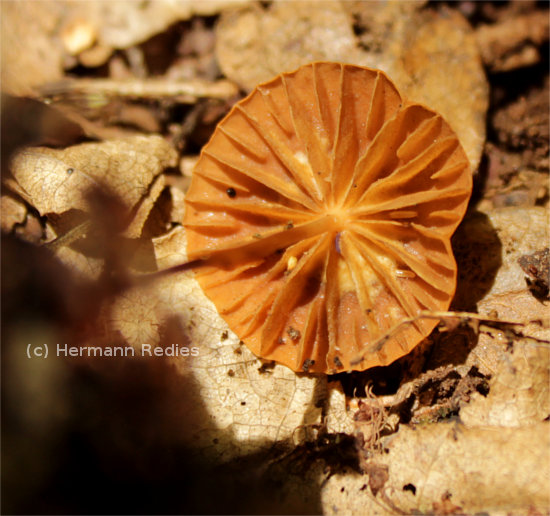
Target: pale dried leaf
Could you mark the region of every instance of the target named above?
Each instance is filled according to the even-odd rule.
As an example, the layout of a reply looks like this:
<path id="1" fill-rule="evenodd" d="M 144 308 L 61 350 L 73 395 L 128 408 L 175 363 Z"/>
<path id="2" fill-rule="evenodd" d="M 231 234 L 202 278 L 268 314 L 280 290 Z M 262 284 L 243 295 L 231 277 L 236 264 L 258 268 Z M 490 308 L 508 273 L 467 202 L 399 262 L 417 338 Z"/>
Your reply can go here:
<path id="1" fill-rule="evenodd" d="M 193 360 L 192 369 L 195 380 L 200 384 L 201 400 L 211 417 L 203 423 L 200 434 L 194 444 L 200 449 L 211 447 L 213 439 L 220 439 L 219 449 L 212 448 L 210 452 L 226 459 L 268 447 L 275 442 L 290 439 L 298 427 L 304 423 L 320 418 L 321 408 L 315 406 L 312 402 L 318 378 L 297 376 L 286 367 L 278 366 L 266 370 L 262 368 L 262 364 L 229 330 L 219 317 L 215 308 L 205 297 L 197 283 L 191 276 L 182 275 L 177 281 L 167 278 L 159 288 L 164 304 L 185 319 L 186 315 L 194 324 L 190 329 L 190 340 L 200 347 L 200 355 Z M 193 313 L 188 312 L 190 307 L 195 307 Z M 230 448 L 224 449 L 224 440 L 228 447 L 232 443 Z"/>
<path id="2" fill-rule="evenodd" d="M 181 189 L 176 187 L 170 187 L 171 201 L 171 212 L 170 219 L 172 223 L 182 224 L 185 210 L 184 203 L 184 199 L 185 195 Z"/>
<path id="3" fill-rule="evenodd" d="M 2 65 L 2 91 L 14 95 L 33 95 L 37 86 L 48 82 L 62 79 L 62 48 L 52 36 L 63 14 L 64 7 L 60 2 L 52 1 L 31 2 L 25 1 L 18 2 L 2 2 L 1 31 Z"/>
<path id="4" fill-rule="evenodd" d="M 470 426 L 520 427 L 538 423 L 545 420 L 550 414 L 550 345 L 535 345 L 520 341 L 515 344 L 514 353 L 502 358 L 495 376 L 490 383 L 490 390 L 486 398 L 476 393 L 470 403 L 461 409 L 460 416 L 465 425 Z"/>
<path id="5" fill-rule="evenodd" d="M 119 332 L 125 342 L 140 352 L 143 345 L 157 345 L 160 340 L 160 330 L 161 322 L 159 311 L 159 301 L 149 287 L 132 289 L 117 297 L 111 305 L 108 315 L 108 323 L 111 329 Z"/>
<path id="6" fill-rule="evenodd" d="M 492 514 L 532 514 L 538 511 L 546 512 L 550 506 L 550 491 L 548 487 L 548 475 L 550 463 L 550 435 L 547 422 L 520 428 L 468 428 L 458 423 L 436 424 L 414 428 L 402 427 L 397 435 L 391 437 L 386 441 L 387 452 L 375 460 L 389 467 L 389 479 L 381 490 L 391 503 L 405 514 L 416 512 L 432 513 L 434 506 L 449 496 L 452 503 L 460 508 L 460 513 L 470 514 L 479 511 Z M 323 490 L 323 505 L 327 514 L 364 514 L 371 505 L 372 494 L 364 486 L 368 483 L 367 477 L 347 476 L 343 478 L 335 476 L 329 480 Z M 378 514 L 396 514 L 379 493 L 377 499 L 382 510 Z"/>
<path id="7" fill-rule="evenodd" d="M 320 2 L 313 10 L 310 2 L 274 2 L 267 11 L 255 4 L 236 10 L 229 10 L 223 13 L 217 28 L 216 50 L 218 59 L 223 72 L 242 87 L 248 90 L 282 72 L 292 70 L 310 62 L 322 60 L 339 61 L 353 63 L 358 61 L 359 53 L 351 25 L 351 18 L 339 2 Z"/>
<path id="8" fill-rule="evenodd" d="M 550 229 L 548 225 L 548 210 L 542 207 L 532 207 L 526 208 L 509 207 L 491 210 L 487 214 L 502 244 L 502 265 L 498 271 L 492 287 L 483 301 L 487 302 L 490 297 L 502 294 L 528 290 L 524 273 L 517 261 L 520 256 L 532 253 L 548 246 L 550 239 Z"/>
<path id="9" fill-rule="evenodd" d="M 165 186 L 165 180 L 163 175 L 158 175 L 150 186 L 148 193 L 143 197 L 131 222 L 124 232 L 124 236 L 131 238 L 136 238 L 140 236 L 144 225 L 152 209 Z"/>
<path id="10" fill-rule="evenodd" d="M 331 384 L 328 392 L 327 405 L 328 409 L 326 415 L 326 428 L 329 433 L 345 433 L 351 436 L 354 432 L 355 426 L 353 418 L 355 411 L 348 405 L 345 394 L 340 383 L 336 382 Z"/>
<path id="11" fill-rule="evenodd" d="M 518 329 L 525 335 L 550 340 L 550 331 L 530 322 L 548 318 L 548 302 L 541 302 L 532 295 L 525 279 L 526 275 L 518 263 L 518 258 L 523 255 L 533 253 L 548 244 L 549 234 L 546 209 L 539 207 L 521 208 L 517 207 L 494 209 L 494 210 L 468 218 L 461 229 L 459 248 L 462 279 L 459 283 L 457 300 L 459 304 L 469 306 L 474 302 L 477 310 L 482 316 L 497 317 L 505 321 L 523 322 L 525 326 Z M 506 349 L 507 339 L 481 334 L 477 345 L 467 359 L 467 366 L 475 366 L 484 374 L 495 375 L 504 362 L 510 359 Z M 525 341 L 519 340 L 518 345 L 523 346 Z"/>
<path id="12" fill-rule="evenodd" d="M 187 255 L 185 251 L 186 247 L 185 231 L 182 226 L 177 226 L 165 234 L 153 239 L 157 264 L 159 270 L 161 270 L 184 263 L 187 259 Z"/>
<path id="13" fill-rule="evenodd" d="M 27 213 L 26 207 L 23 203 L 12 197 L 7 195 L 2 195 L 0 202 L 0 212 L 1 228 L 3 232 L 11 232 L 16 224 L 22 224 L 25 220 Z"/>
<path id="14" fill-rule="evenodd" d="M 82 277 L 91 280 L 98 280 L 103 270 L 103 260 L 95 257 L 87 256 L 67 246 L 63 246 L 56 251 L 56 255 L 59 260 L 71 270 Z"/>
<path id="15" fill-rule="evenodd" d="M 177 2 L 166 0 L 151 2 L 87 2 L 86 10 L 91 10 L 100 24 L 99 39 L 103 44 L 116 48 L 126 48 L 144 41 L 154 35 L 163 31 L 178 21 L 189 19 L 193 16 L 211 16 L 218 13 L 228 6 L 241 5 L 250 0 L 216 0 L 207 2 L 194 0 L 181 0 Z"/>
<path id="16" fill-rule="evenodd" d="M 55 254 L 58 259 L 78 276 L 93 281 L 98 280 L 103 270 L 103 259 L 91 256 L 87 256 L 69 246 L 61 246 L 55 250 Z M 45 231 L 46 235 L 46 241 L 50 242 L 56 239 L 59 235 L 51 224 L 47 223 Z"/>
<path id="17" fill-rule="evenodd" d="M 12 173 L 19 185 L 26 193 L 29 201 L 42 215 L 54 213 L 60 214 L 72 209 L 89 210 L 87 194 L 96 187 L 116 195 L 131 209 L 147 194 L 151 182 L 166 167 L 176 165 L 176 151 L 159 136 L 137 136 L 125 139 L 76 145 L 63 150 L 51 149 L 43 147 L 25 149 L 14 156 L 11 166 Z"/>

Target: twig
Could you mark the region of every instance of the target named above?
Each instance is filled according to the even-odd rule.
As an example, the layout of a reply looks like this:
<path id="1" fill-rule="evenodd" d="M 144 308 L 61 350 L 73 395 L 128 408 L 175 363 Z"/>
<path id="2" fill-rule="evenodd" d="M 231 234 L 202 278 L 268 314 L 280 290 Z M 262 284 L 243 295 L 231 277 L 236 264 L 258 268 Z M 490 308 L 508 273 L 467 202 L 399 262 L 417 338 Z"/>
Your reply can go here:
<path id="1" fill-rule="evenodd" d="M 441 320 L 447 320 L 452 319 L 457 320 L 460 325 L 467 324 L 471 326 L 471 322 L 475 321 L 477 327 L 473 329 L 477 331 L 480 325 L 484 325 L 491 328 L 503 329 L 511 332 L 514 336 L 528 339 L 540 344 L 550 344 L 550 341 L 531 336 L 526 336 L 515 330 L 514 327 L 523 327 L 528 323 L 537 323 L 542 325 L 544 321 L 530 321 L 526 322 L 512 321 L 506 321 L 495 318 L 487 317 L 475 313 L 465 312 L 441 311 L 423 311 L 414 317 L 406 319 L 397 324 L 382 337 L 376 341 L 363 353 L 358 357 L 350 361 L 351 365 L 356 365 L 361 363 L 365 358 L 366 354 L 379 351 L 386 342 L 406 327 L 413 324 L 422 319 Z"/>

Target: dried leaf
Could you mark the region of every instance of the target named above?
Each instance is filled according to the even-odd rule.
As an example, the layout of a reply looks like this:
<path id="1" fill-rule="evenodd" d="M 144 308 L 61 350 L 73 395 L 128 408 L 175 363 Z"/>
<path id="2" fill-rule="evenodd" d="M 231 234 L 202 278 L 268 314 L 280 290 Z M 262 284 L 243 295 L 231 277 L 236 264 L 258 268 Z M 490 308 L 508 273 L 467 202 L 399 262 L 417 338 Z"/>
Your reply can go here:
<path id="1" fill-rule="evenodd" d="M 547 422 L 520 428 L 468 428 L 458 423 L 445 424 L 436 424 L 414 428 L 402 427 L 397 435 L 390 437 L 386 443 L 387 452 L 376 459 L 379 463 L 388 465 L 389 479 L 377 496 L 377 509 L 366 512 L 374 514 L 386 514 L 423 512 L 430 513 L 433 509 L 433 504 L 448 498 L 455 505 L 461 507 L 461 513 L 475 513 L 479 511 L 501 514 L 527 515 L 539 511 L 545 513 L 550 506 L 550 497 L 547 480 L 550 461 L 550 435 Z M 371 493 L 364 487 L 367 483 L 366 477 L 348 475 L 344 478 L 335 476 L 328 481 L 322 492 L 324 514 L 365 514 L 365 507 L 372 506 Z"/>
<path id="2" fill-rule="evenodd" d="M 488 25 L 481 25 L 476 32 L 476 36 L 485 64 L 494 71 L 508 71 L 517 68 L 532 65 L 540 61 L 541 57 L 537 47 L 548 41 L 549 37 L 549 21 L 548 16 L 541 16 L 538 11 L 526 14 L 520 14 L 509 18 L 500 23 Z"/>
<path id="3" fill-rule="evenodd" d="M 72 209 L 89 210 L 89 202 L 87 196 L 91 191 L 98 188 L 117 195 L 130 210 L 146 195 L 154 178 L 168 166 L 174 166 L 176 162 L 176 152 L 159 136 L 137 137 L 96 143 L 88 143 L 77 145 L 61 150 L 42 147 L 25 149 L 14 156 L 11 166 L 12 173 L 19 185 L 26 193 L 28 201 L 42 214 L 61 214 Z"/>
<path id="4" fill-rule="evenodd" d="M 142 42 L 155 34 L 163 31 L 177 21 L 189 19 L 193 16 L 211 16 L 220 12 L 229 5 L 233 6 L 246 3 L 250 0 L 218 0 L 205 2 L 193 0 L 184 0 L 176 2 L 163 0 L 150 3 L 118 2 L 94 2 L 87 3 L 86 10 L 96 18 L 100 27 L 98 39 L 105 45 L 115 48 L 127 48 Z"/>
<path id="5" fill-rule="evenodd" d="M 98 280 L 103 270 L 104 261 L 100 258 L 88 256 L 67 246 L 63 246 L 56 250 L 55 254 L 58 259 L 71 270 L 76 272 L 80 277 L 92 280 Z"/>
<path id="6" fill-rule="evenodd" d="M 60 2 L 54 1 L 32 2 L 2 2 L 1 32 L 2 62 L 2 92 L 17 95 L 33 95 L 37 86 L 46 82 L 60 80 L 62 76 L 62 48 L 52 36 L 63 14 L 64 7 Z"/>
<path id="7" fill-rule="evenodd" d="M 519 258 L 523 255 L 532 253 L 539 250 L 548 245 L 550 238 L 550 229 L 548 225 L 548 210 L 542 207 L 521 208 L 517 207 L 498 208 L 486 213 L 501 242 L 502 254 L 502 265 L 498 271 L 491 288 L 484 299 L 486 303 L 490 297 L 508 293 L 518 292 L 527 290 L 526 276 L 518 262 Z"/>
<path id="8" fill-rule="evenodd" d="M 22 202 L 8 195 L 1 195 L 0 206 L 1 226 L 2 232 L 11 232 L 17 224 L 22 224 L 25 220 L 27 213 L 27 208 Z"/>
<path id="9" fill-rule="evenodd" d="M 289 71 L 313 61 L 339 61 L 359 64 L 359 53 L 351 25 L 351 18 L 338 1 L 319 2 L 313 10 L 309 1 L 274 2 L 270 8 L 265 10 L 256 4 L 242 8 L 224 11 L 217 26 L 216 51 L 220 66 L 225 75 L 248 90 L 282 72 Z"/>
<path id="10" fill-rule="evenodd" d="M 144 225 L 152 209 L 165 186 L 165 179 L 163 175 L 158 175 L 150 186 L 148 192 L 142 199 L 131 222 L 124 232 L 124 236 L 131 238 L 136 238 L 140 236 Z"/>
<path id="11" fill-rule="evenodd" d="M 520 341 L 515 343 L 513 354 L 502 357 L 495 375 L 490 382 L 490 391 L 486 397 L 476 393 L 470 403 L 462 408 L 460 412 L 461 421 L 468 426 L 523 427 L 543 421 L 550 416 L 550 345 L 534 345 Z"/>

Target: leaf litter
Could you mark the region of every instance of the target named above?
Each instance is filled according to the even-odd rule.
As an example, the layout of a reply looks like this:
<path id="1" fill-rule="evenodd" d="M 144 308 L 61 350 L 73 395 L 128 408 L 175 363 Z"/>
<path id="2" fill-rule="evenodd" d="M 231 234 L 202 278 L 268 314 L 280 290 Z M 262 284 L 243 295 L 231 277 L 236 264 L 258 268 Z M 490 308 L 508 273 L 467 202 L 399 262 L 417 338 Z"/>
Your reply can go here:
<path id="1" fill-rule="evenodd" d="M 387 372 L 374 371 L 345 379 L 297 375 L 284 367 L 260 362 L 228 329 L 189 272 L 163 278 L 143 286 L 124 286 L 120 295 L 109 295 L 99 308 L 99 321 L 79 334 L 82 343 L 129 344 L 138 349 L 144 343 L 168 348 L 174 343 L 199 349 L 199 355 L 166 359 L 171 371 L 194 387 L 180 397 L 189 410 L 163 429 L 167 436 L 176 432 L 193 453 L 220 464 L 257 455 L 261 459 L 250 468 L 279 482 L 279 492 L 290 508 L 300 498 L 327 514 L 351 512 L 361 514 L 476 512 L 525 514 L 550 507 L 544 473 L 548 468 L 548 347 L 548 301 L 535 298 L 518 259 L 542 251 L 541 243 L 548 242 L 545 207 L 490 209 L 465 223 L 476 230 L 459 234 L 459 265 L 465 290 L 459 290 L 455 310 L 477 310 L 478 314 L 453 314 L 418 351 L 389 367 Z M 177 207 L 169 204 L 181 194 L 165 194 L 164 182 L 173 182 L 174 176 L 162 172 L 176 165 L 174 149 L 151 136 L 128 145 L 110 141 L 62 150 L 29 148 L 16 155 L 12 172 L 20 187 L 13 186 L 2 218 L 5 232 L 25 227 L 23 205 L 30 222 L 33 211 L 48 218 L 45 241 L 61 237 L 84 220 L 79 212 L 96 213 L 97 207 L 87 194 L 98 185 L 121 199 L 127 219 L 115 232 L 150 246 L 152 261 L 148 270 L 163 269 L 185 262 L 185 237 Z M 410 75 L 396 80 L 417 89 L 431 77 L 418 75 L 434 54 L 442 58 L 432 76 L 448 76 L 444 91 L 454 88 L 458 68 L 471 67 L 472 85 L 460 85 L 460 91 L 474 91 L 459 114 L 446 115 L 453 126 L 471 134 L 463 140 L 472 163 L 478 164 L 483 147 L 487 91 L 467 26 L 454 9 L 451 16 L 423 12 L 421 4 L 406 7 L 401 15 L 367 4 L 343 9 L 334 2 L 320 17 L 342 16 L 341 29 L 351 56 L 363 52 L 398 69 L 404 65 Z M 54 252 L 72 254 L 65 263 L 98 279 L 112 262 L 78 249 L 80 236 L 60 242 Z M 265 60 L 267 50 L 248 42 L 251 59 L 261 59 L 277 73 L 276 51 L 289 48 L 308 61 L 314 45 L 298 39 L 288 48 L 288 31 L 278 31 L 284 40 L 272 46 L 273 57 Z M 375 30 L 360 22 L 362 9 L 370 9 L 398 28 L 386 57 Z M 164 229 L 151 234 L 147 229 L 160 204 L 169 215 Z M 274 4 L 262 24 L 284 25 L 286 6 Z M 496 262 L 477 280 L 488 260 L 475 261 L 480 245 L 494 240 L 500 245 L 484 250 Z M 455 34 L 448 40 L 456 50 L 436 48 L 429 38 L 439 31 Z M 352 445 L 358 447 L 359 464 L 346 462 L 346 436 L 353 436 Z M 231 64 L 230 48 L 219 62 L 229 79 L 235 77 L 223 67 Z M 428 98 L 458 98 L 430 87 Z M 467 51 L 447 66 L 441 65 L 462 46 Z M 259 22 L 249 12 L 266 6 L 245 8 L 248 24 Z M 229 10 L 222 16 L 239 21 L 242 11 Z M 321 30 L 337 30 L 321 19 L 314 23 Z M 101 361 L 90 366 L 101 379 Z M 427 32 L 410 34 L 416 22 Z M 391 375 L 397 375 L 397 386 L 391 388 Z M 308 28 L 306 16 L 298 22 Z M 321 40 L 333 37 L 319 32 Z M 250 87 L 260 80 L 250 79 Z"/>

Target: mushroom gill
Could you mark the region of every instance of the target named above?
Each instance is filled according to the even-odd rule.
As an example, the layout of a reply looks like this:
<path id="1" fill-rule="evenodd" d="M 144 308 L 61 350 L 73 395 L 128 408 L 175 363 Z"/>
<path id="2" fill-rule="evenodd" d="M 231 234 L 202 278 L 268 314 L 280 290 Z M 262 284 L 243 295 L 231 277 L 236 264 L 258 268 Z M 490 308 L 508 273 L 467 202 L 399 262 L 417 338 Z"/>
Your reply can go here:
<path id="1" fill-rule="evenodd" d="M 185 222 L 189 259 L 208 258 L 196 272 L 198 282 L 231 328 L 257 356 L 284 364 L 296 371 L 333 373 L 388 364 L 409 352 L 433 330 L 438 321 L 421 319 L 384 339 L 391 328 L 425 310 L 447 310 L 456 288 L 456 265 L 449 240 L 465 212 L 472 188 L 470 165 L 456 135 L 439 114 L 422 105 L 404 100 L 383 71 L 332 62 L 315 62 L 260 85 L 221 121 L 208 144 L 202 149 L 186 199 Z M 360 364 L 353 360 L 363 354 Z"/>

